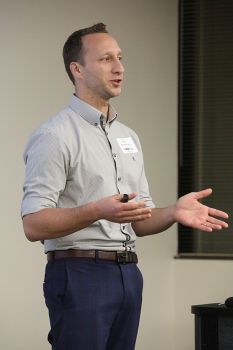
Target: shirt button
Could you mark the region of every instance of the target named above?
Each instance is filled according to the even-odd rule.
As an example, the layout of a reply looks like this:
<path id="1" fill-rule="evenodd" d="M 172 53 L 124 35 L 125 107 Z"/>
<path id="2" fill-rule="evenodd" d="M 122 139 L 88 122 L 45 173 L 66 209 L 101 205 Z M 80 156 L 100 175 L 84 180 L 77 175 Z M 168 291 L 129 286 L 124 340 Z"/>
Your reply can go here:
<path id="1" fill-rule="evenodd" d="M 115 159 L 117 155 L 114 153 L 113 152 L 113 156 Z"/>
<path id="2" fill-rule="evenodd" d="M 118 177 L 118 181 L 121 181 L 122 178 L 120 177 Z"/>

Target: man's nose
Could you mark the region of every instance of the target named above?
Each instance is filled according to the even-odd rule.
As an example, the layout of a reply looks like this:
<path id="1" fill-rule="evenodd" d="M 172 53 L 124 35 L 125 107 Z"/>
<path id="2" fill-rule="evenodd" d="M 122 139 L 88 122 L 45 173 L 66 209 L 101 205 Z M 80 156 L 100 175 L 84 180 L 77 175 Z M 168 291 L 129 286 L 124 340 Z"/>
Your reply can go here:
<path id="1" fill-rule="evenodd" d="M 114 62 L 112 70 L 113 70 L 113 72 L 122 74 L 123 72 L 124 74 L 124 67 L 122 63 L 119 59 L 116 59 Z"/>

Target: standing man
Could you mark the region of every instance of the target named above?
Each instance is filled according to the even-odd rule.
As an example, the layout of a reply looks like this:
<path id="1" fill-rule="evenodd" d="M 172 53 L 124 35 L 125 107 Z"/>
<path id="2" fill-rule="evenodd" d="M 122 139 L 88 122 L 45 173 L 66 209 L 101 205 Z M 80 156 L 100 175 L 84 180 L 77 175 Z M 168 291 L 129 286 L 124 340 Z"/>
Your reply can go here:
<path id="1" fill-rule="evenodd" d="M 155 208 L 150 195 L 144 171 L 142 151 L 139 140 L 134 131 L 119 122 L 116 113 L 109 103 L 110 99 L 120 94 L 124 71 L 121 50 L 116 41 L 107 31 L 105 24 L 99 23 L 91 27 L 74 32 L 66 41 L 63 51 L 64 62 L 68 74 L 74 85 L 75 91 L 68 106 L 33 133 L 26 147 L 24 157 L 26 165 L 26 175 L 22 208 L 23 225 L 26 236 L 30 241 L 43 241 L 48 260 L 45 273 L 44 290 L 45 299 L 49 312 L 51 328 L 48 338 L 53 350 L 134 350 L 140 315 L 142 290 L 142 277 L 137 265 L 137 256 L 135 252 L 135 236 L 145 236 L 164 231 L 176 222 L 206 231 L 228 227 L 222 219 L 228 218 L 226 213 L 202 205 L 199 200 L 212 194 L 210 189 L 190 194 L 180 198 L 175 204 L 164 208 Z"/>

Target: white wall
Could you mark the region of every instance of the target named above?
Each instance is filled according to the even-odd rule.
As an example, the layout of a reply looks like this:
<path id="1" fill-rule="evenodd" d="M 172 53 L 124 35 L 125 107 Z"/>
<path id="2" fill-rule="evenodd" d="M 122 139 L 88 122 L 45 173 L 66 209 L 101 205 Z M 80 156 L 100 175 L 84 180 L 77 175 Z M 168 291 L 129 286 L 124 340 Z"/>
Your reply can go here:
<path id="1" fill-rule="evenodd" d="M 175 315 L 174 332 L 175 336 L 174 340 L 175 344 L 175 350 L 194 350 L 194 316 L 191 312 L 191 305 L 196 305 L 212 303 L 224 303 L 226 298 L 233 295 L 232 261 L 222 260 L 174 260 L 174 297 Z"/>
<path id="2" fill-rule="evenodd" d="M 144 150 L 146 169 L 154 201 L 160 206 L 173 202 L 176 198 L 177 166 L 177 0 L 98 0 L 94 1 L 82 0 L 0 0 L 0 41 L 1 45 L 0 66 L 0 101 L 1 123 L 0 134 L 1 186 L 0 190 L 1 196 L 0 208 L 1 212 L 1 272 L 2 276 L 0 306 L 0 348 L 6 350 L 44 350 L 49 349 L 46 339 L 48 328 L 48 318 L 42 295 L 42 288 L 45 260 L 40 243 L 27 243 L 23 233 L 19 212 L 24 174 L 22 154 L 27 139 L 32 130 L 65 105 L 69 100 L 72 89 L 63 67 L 61 52 L 63 44 L 69 34 L 76 29 L 101 21 L 105 22 L 112 33 L 118 40 L 124 52 L 124 62 L 126 70 L 124 90 L 121 97 L 112 102 L 118 109 L 121 120 L 136 130 L 140 136 Z M 174 294 L 179 305 L 181 301 L 177 295 L 180 286 L 174 285 L 177 289 L 175 295 L 173 283 L 174 269 L 173 259 L 176 249 L 176 227 L 161 235 L 138 240 L 138 253 L 145 282 L 143 310 L 137 346 L 137 350 L 173 350 L 174 331 Z M 175 265 L 175 276 L 179 276 L 179 271 Z M 177 333 L 179 338 L 180 330 L 176 328 Z"/>

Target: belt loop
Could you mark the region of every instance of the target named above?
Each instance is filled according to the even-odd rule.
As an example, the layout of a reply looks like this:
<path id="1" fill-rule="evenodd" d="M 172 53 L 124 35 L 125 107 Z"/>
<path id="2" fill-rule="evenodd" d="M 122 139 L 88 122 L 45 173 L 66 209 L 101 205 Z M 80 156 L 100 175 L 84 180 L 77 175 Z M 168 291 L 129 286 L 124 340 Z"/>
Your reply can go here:
<path id="1" fill-rule="evenodd" d="M 98 263 L 99 261 L 99 251 L 97 250 L 95 250 L 95 263 Z"/>
<path id="2" fill-rule="evenodd" d="M 54 260 L 54 251 L 53 251 L 49 253 L 51 258 L 52 263 Z"/>

